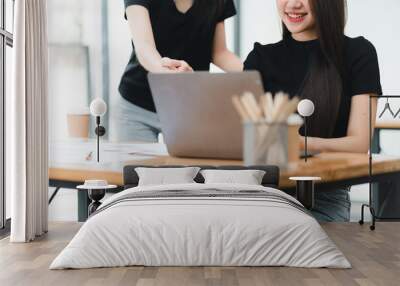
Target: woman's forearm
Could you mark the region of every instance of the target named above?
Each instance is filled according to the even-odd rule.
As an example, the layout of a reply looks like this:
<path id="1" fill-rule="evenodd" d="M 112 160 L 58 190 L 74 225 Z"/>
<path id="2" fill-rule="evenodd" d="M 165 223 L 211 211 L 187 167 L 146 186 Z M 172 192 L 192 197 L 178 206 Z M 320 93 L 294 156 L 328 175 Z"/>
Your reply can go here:
<path id="1" fill-rule="evenodd" d="M 368 138 L 362 138 L 358 136 L 349 136 L 345 137 L 328 139 L 312 137 L 307 138 L 308 141 L 307 146 L 308 150 L 312 151 L 321 152 L 345 152 L 364 153 L 368 153 L 369 145 Z M 301 146 L 304 150 L 305 145 L 305 141 L 304 137 L 301 137 Z"/>
<path id="2" fill-rule="evenodd" d="M 215 53 L 213 59 L 213 63 L 220 68 L 225 71 L 230 72 L 236 72 L 243 71 L 243 64 L 241 60 L 233 53 L 226 49 L 226 50 Z"/>
<path id="3" fill-rule="evenodd" d="M 214 64 L 223 70 L 229 72 L 235 72 L 243 70 L 243 64 L 239 57 L 234 54 L 235 53 L 230 52 L 228 48 L 227 49 L 225 26 L 224 21 L 217 24 L 215 31 L 213 48 L 212 55 L 212 63 Z"/>
<path id="4" fill-rule="evenodd" d="M 126 13 L 131 33 L 132 40 L 134 44 L 136 54 L 140 63 L 147 71 L 154 72 L 165 72 L 169 70 L 162 65 L 162 58 L 158 51 L 157 51 L 152 28 L 149 12 L 146 8 L 139 5 L 131 5 L 126 9 Z"/>
<path id="5" fill-rule="evenodd" d="M 358 95 L 352 97 L 351 109 L 347 133 L 347 136 L 339 138 L 326 139 L 320 138 L 308 138 L 308 149 L 320 152 L 344 152 L 367 153 L 369 149 L 370 136 L 374 130 L 376 117 L 377 103 L 376 99 L 371 100 L 372 114 L 372 119 L 369 118 L 369 112 L 370 96 L 366 94 L 364 95 Z M 304 137 L 301 137 L 301 143 L 303 149 L 304 147 Z M 372 120 L 372 130 L 369 132 L 370 120 Z"/>
<path id="6" fill-rule="evenodd" d="M 154 48 L 154 45 L 143 43 L 141 43 L 140 46 L 135 47 L 135 49 L 138 59 L 140 63 L 147 71 L 155 73 L 160 72 L 170 72 L 170 70 L 162 65 L 162 58 L 158 51 Z"/>

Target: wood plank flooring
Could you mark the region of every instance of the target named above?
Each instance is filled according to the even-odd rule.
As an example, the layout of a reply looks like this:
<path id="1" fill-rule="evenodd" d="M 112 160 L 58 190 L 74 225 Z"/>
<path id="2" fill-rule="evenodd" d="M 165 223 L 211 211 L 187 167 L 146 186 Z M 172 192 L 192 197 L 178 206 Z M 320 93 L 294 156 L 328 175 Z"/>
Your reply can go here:
<path id="1" fill-rule="evenodd" d="M 385 223 L 377 223 L 377 229 L 374 233 L 369 230 L 368 225 L 360 226 L 356 223 L 346 224 L 328 224 L 322 225 L 332 239 L 344 253 L 353 265 L 353 269 L 348 270 L 320 269 L 302 269 L 278 267 L 244 267 L 240 268 L 230 267 L 179 267 L 175 268 L 153 267 L 138 267 L 103 269 L 52 271 L 48 270 L 49 265 L 58 253 L 63 249 L 80 227 L 79 223 L 51 223 L 49 234 L 30 244 L 10 244 L 7 239 L 0 240 L 0 285 L 4 286 L 35 285 L 69 286 L 82 285 L 125 285 L 148 286 L 179 286 L 183 285 L 206 286 L 224 285 L 230 286 L 299 285 L 372 285 L 383 286 L 400 285 L 400 223 L 395 222 Z"/>

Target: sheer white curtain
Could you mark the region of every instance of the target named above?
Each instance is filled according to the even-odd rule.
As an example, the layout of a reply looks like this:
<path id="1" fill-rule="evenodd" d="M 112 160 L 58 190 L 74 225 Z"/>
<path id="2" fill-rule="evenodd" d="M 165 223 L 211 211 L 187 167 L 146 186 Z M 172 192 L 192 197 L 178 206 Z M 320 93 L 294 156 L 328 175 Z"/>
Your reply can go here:
<path id="1" fill-rule="evenodd" d="M 46 0 L 15 0 L 15 11 L 13 91 L 10 99 L 10 108 L 6 113 L 9 128 L 7 130 L 8 173 L 9 185 L 11 189 L 11 242 L 28 242 L 47 232 L 48 222 L 48 143 L 47 126 L 48 70 L 47 25 L 47 13 Z"/>

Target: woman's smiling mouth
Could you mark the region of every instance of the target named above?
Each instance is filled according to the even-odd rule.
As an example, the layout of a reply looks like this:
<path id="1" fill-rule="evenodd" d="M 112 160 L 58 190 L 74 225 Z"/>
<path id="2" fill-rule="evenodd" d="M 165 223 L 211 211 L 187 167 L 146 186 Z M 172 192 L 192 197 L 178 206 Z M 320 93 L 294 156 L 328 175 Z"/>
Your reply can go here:
<path id="1" fill-rule="evenodd" d="M 305 18 L 307 15 L 307 13 L 285 13 L 287 17 L 288 20 L 292 23 L 299 23 L 303 22 Z"/>

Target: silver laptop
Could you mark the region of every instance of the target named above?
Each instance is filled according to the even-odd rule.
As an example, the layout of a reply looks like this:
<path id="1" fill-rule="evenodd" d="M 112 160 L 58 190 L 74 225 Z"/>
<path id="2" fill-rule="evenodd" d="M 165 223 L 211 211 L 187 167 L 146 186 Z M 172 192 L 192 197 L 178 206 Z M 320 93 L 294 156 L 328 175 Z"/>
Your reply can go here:
<path id="1" fill-rule="evenodd" d="M 259 97 L 263 92 L 263 85 L 258 72 L 227 73 L 219 74 L 204 72 L 194 72 L 196 73 L 173 74 L 149 74 L 148 77 L 152 93 L 161 124 L 165 142 L 170 156 L 198 158 L 233 159 L 242 159 L 242 139 L 243 130 L 241 120 L 233 106 L 231 98 L 235 95 L 241 95 L 248 90 Z"/>

